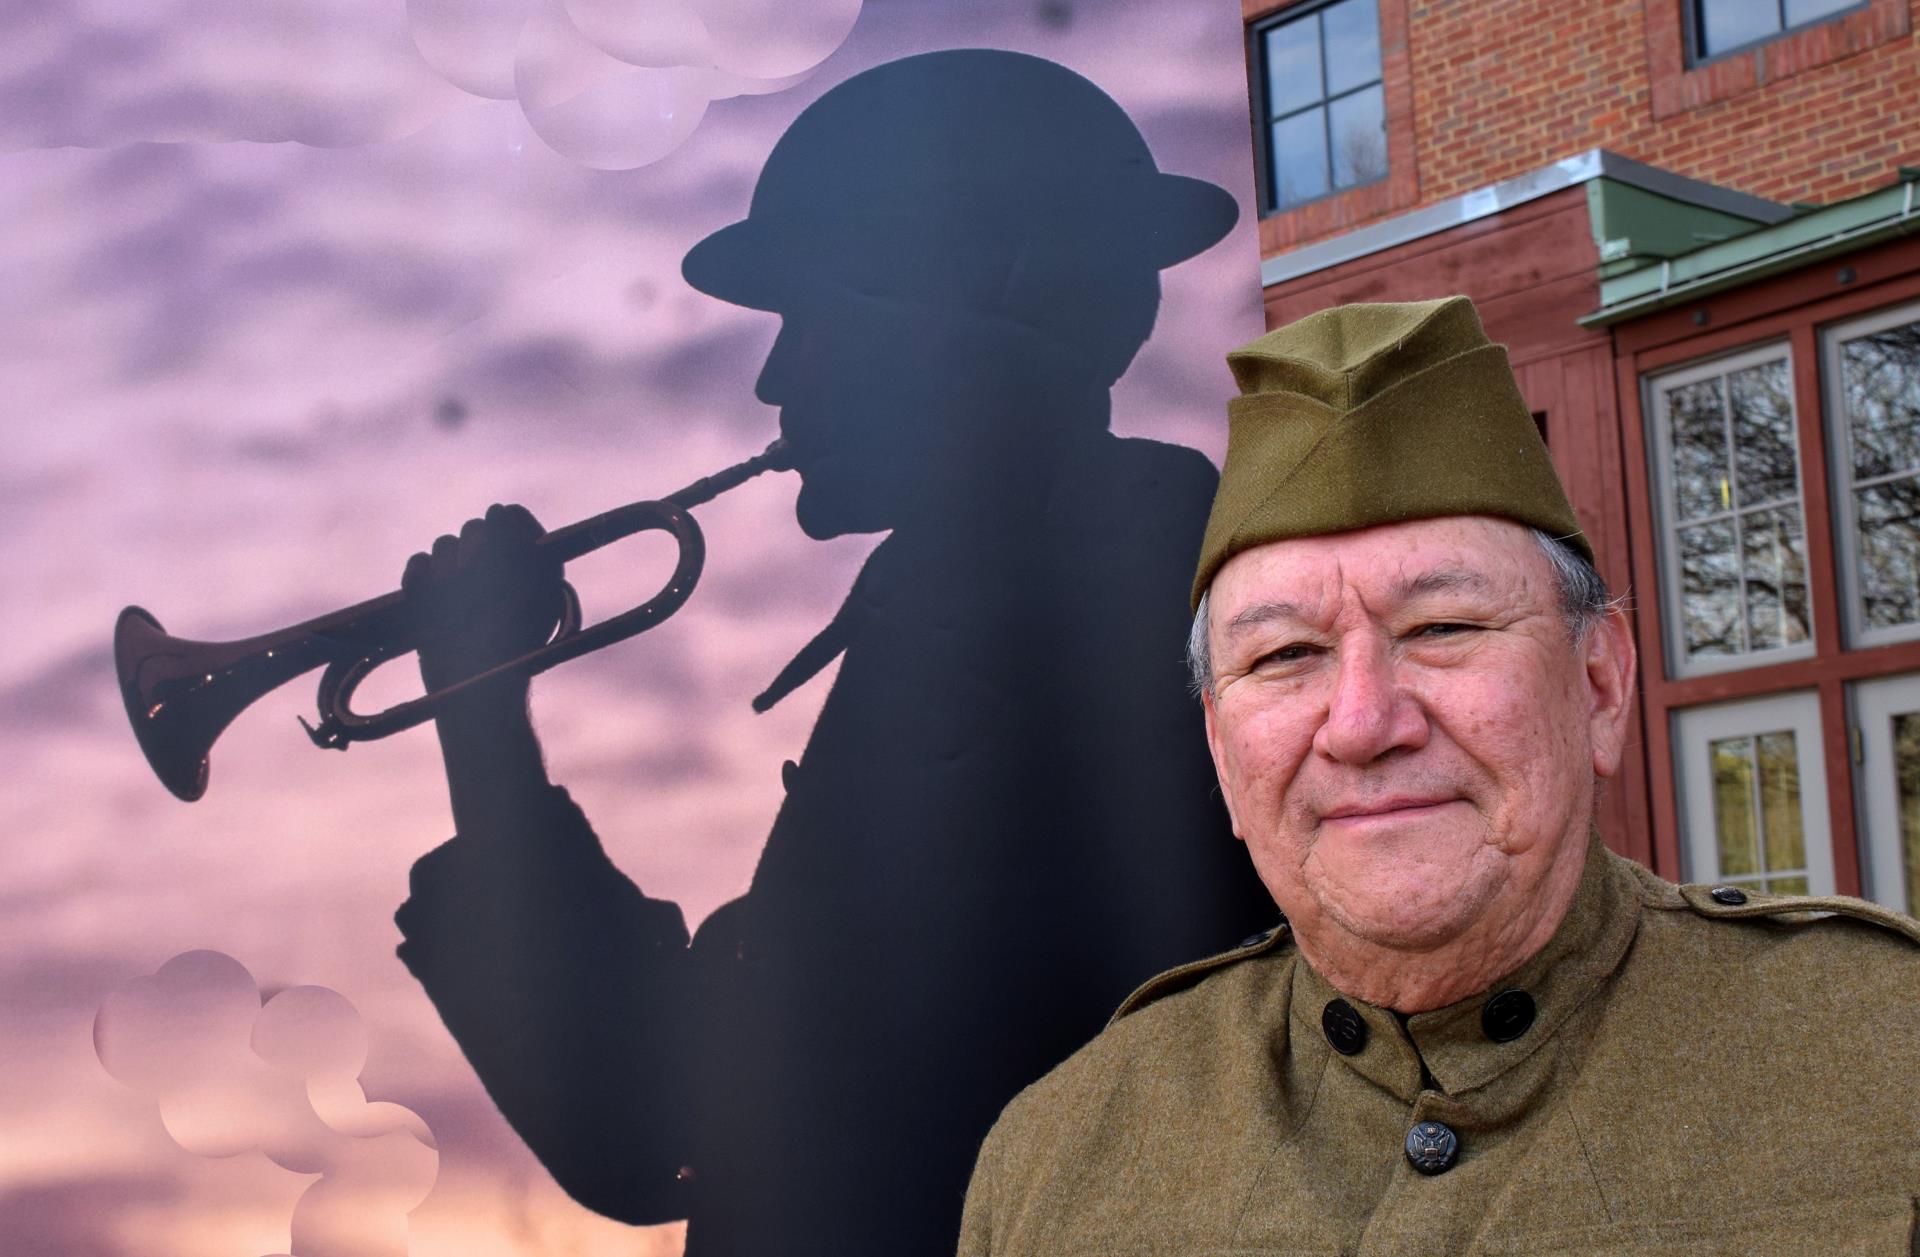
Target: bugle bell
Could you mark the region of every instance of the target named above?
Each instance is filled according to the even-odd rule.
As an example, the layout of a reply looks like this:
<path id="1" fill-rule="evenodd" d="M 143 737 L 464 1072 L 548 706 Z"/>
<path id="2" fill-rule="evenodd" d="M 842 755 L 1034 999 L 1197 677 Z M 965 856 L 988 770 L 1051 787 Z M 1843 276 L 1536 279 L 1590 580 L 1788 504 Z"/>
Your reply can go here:
<path id="1" fill-rule="evenodd" d="M 318 696 L 319 723 L 305 727 L 316 745 L 344 750 L 350 743 L 384 737 L 430 720 L 449 697 L 505 674 L 528 676 L 648 629 L 673 614 L 690 596 L 705 561 L 704 538 L 689 511 L 765 471 L 791 469 L 785 442 L 777 439 L 765 451 L 659 499 L 635 502 L 546 533 L 533 544 L 561 565 L 616 541 L 644 531 L 668 531 L 680 545 L 676 568 L 654 598 L 591 626 L 581 627 L 578 594 L 563 582 L 565 605 L 556 628 L 546 644 L 457 683 L 372 714 L 357 713 L 350 706 L 354 689 L 381 663 L 418 648 L 430 630 L 398 590 L 269 634 L 231 642 L 203 642 L 169 636 L 154 616 L 136 605 L 123 609 L 115 626 L 114 649 L 119 685 L 137 741 L 162 783 L 181 800 L 194 801 L 206 792 L 210 748 L 231 721 L 252 702 L 293 678 L 324 665 Z"/>

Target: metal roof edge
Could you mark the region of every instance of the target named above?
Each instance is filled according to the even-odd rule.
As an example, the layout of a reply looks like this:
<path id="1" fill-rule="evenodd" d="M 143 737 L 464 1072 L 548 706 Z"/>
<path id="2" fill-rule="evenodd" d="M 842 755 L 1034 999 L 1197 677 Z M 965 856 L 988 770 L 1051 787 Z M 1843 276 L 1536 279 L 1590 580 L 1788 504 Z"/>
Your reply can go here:
<path id="1" fill-rule="evenodd" d="M 1600 154 L 1602 163 L 1601 175 L 1674 200 L 1715 210 L 1766 225 L 1774 225 L 1794 216 L 1795 210 L 1790 206 L 1681 175 L 1603 150 L 1593 150 Z"/>
<path id="2" fill-rule="evenodd" d="M 1798 215 L 1790 223 L 1715 244 L 1601 282 L 1602 307 L 1578 320 L 1583 327 L 1604 326 L 1709 295 L 1765 276 L 1857 250 L 1896 236 L 1920 230 L 1920 198 L 1916 198 L 1917 175 L 1902 171 L 1902 181 L 1867 194 Z M 1778 236 L 1773 248 L 1755 254 L 1767 235 Z M 1608 301 L 1608 288 L 1616 294 Z"/>
<path id="3" fill-rule="evenodd" d="M 1772 225 L 1792 215 L 1789 207 L 1682 176 L 1595 147 L 1530 172 L 1262 260 L 1261 285 L 1266 288 L 1490 216 L 1601 176 L 1611 178 L 1657 194 Z"/>

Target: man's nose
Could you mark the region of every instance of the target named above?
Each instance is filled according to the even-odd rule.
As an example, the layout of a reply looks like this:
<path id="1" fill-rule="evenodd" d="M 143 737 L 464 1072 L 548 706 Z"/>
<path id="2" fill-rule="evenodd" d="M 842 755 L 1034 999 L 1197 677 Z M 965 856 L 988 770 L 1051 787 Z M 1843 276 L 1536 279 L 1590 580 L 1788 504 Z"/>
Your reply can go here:
<path id="1" fill-rule="evenodd" d="M 769 352 L 755 385 L 755 396 L 761 403 L 777 406 L 783 405 L 787 399 L 793 366 L 797 351 L 797 334 L 784 322 Z"/>
<path id="2" fill-rule="evenodd" d="M 1336 656 L 1333 685 L 1324 720 L 1313 741 L 1317 753 L 1347 764 L 1368 764 L 1396 750 L 1415 749 L 1426 743 L 1428 720 L 1418 700 L 1403 687 L 1385 643 L 1372 641 L 1342 645 Z"/>

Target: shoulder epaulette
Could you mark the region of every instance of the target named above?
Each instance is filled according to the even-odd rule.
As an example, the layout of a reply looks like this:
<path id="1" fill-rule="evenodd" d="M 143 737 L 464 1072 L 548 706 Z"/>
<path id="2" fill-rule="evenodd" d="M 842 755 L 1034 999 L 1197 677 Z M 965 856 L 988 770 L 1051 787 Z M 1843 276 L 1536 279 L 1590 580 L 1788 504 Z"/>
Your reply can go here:
<path id="1" fill-rule="evenodd" d="M 1677 888 L 1686 905 L 1699 915 L 1714 919 L 1774 918 L 1790 921 L 1839 916 L 1871 923 L 1920 944 L 1920 921 L 1881 905 L 1851 896 L 1812 896 L 1768 894 L 1727 885 L 1682 885 Z"/>
<path id="2" fill-rule="evenodd" d="M 1249 936 L 1233 949 L 1175 967 L 1148 979 L 1127 996 L 1109 1021 L 1109 1026 L 1126 1015 L 1164 996 L 1193 985 L 1208 973 L 1234 963 L 1261 955 L 1279 946 L 1291 937 L 1290 925 L 1283 918 L 1278 926 Z"/>

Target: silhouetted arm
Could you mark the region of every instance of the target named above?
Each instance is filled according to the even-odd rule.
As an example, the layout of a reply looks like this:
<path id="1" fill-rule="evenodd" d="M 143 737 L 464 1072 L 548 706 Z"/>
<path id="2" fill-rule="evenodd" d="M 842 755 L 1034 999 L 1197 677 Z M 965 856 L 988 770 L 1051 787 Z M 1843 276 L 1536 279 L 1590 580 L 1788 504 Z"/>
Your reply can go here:
<path id="1" fill-rule="evenodd" d="M 497 827 L 489 822 L 500 814 L 514 815 L 526 809 L 534 798 L 551 788 L 540 744 L 532 726 L 526 682 L 515 680 L 453 700 L 436 722 L 456 833 L 482 835 Z"/>
<path id="2" fill-rule="evenodd" d="M 502 1113 L 563 1188 L 586 1206 L 626 1222 L 656 1223 L 686 1216 L 677 1172 L 687 1159 L 691 1100 L 685 1072 L 693 1027 L 686 930 L 677 905 L 647 898 L 606 857 L 586 818 L 565 792 L 549 783 L 528 711 L 526 681 L 511 678 L 461 696 L 436 719 L 458 835 L 414 864 L 410 897 L 395 917 L 404 936 L 398 955 L 422 985 Z M 520 571 L 512 558 L 489 556 L 487 529 L 469 524 L 459 541 L 415 558 L 402 585 L 411 600 L 452 624 L 422 655 L 422 675 L 431 688 L 444 685 L 527 648 L 547 627 L 524 609 L 554 603 L 534 582 L 558 580 L 554 573 Z M 539 532 L 529 515 L 516 529 L 522 542 Z M 462 580 L 491 582 L 493 589 L 462 587 Z"/>
<path id="3" fill-rule="evenodd" d="M 677 905 L 647 898 L 607 860 L 583 814 L 562 789 L 546 786 L 485 820 L 471 821 L 461 834 L 415 863 L 411 896 L 396 918 L 405 937 L 398 954 L 422 985 L 502 1113 L 563 1188 L 589 1208 L 630 1223 L 654 1223 L 685 1216 L 677 1170 L 689 1160 L 690 1101 L 685 1052 L 692 1030 L 686 929 Z"/>

